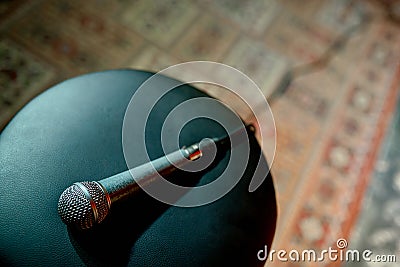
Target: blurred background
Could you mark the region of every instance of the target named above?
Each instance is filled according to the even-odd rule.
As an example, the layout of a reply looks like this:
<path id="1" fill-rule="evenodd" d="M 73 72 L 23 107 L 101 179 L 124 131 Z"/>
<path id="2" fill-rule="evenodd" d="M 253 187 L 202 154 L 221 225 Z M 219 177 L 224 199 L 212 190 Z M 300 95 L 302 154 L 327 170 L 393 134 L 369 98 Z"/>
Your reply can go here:
<path id="1" fill-rule="evenodd" d="M 100 0 L 80 1 L 22 1 L 0 1 L 0 129 L 4 127 L 12 116 L 33 97 L 56 83 L 80 74 L 108 69 L 129 68 L 156 71 L 177 63 L 195 60 L 207 60 L 225 63 L 239 69 L 256 82 L 271 105 L 277 129 L 277 149 L 272 169 L 278 196 L 279 214 L 278 225 L 273 249 L 325 249 L 336 244 L 338 238 L 345 238 L 351 248 L 370 249 L 377 254 L 395 254 L 400 262 L 400 106 L 398 100 L 400 86 L 400 1 L 312 0 L 303 1 L 279 0 L 157 1 L 135 0 L 104 1 Z M 205 91 L 225 102 L 235 105 L 243 119 L 250 122 L 253 117 L 236 100 L 210 86 L 199 86 Z M 272 262 L 267 266 L 340 266 L 341 262 L 307 263 L 288 263 Z M 349 266 L 368 266 L 372 263 L 350 263 Z M 376 264 L 372 266 L 395 266 L 395 263 Z"/>

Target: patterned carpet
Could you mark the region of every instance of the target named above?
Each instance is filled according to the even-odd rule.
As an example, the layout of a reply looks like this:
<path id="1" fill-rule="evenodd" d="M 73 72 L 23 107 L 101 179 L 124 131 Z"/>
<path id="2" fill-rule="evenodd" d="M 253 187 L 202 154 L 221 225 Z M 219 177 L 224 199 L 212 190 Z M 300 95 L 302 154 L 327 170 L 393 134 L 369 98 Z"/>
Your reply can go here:
<path id="1" fill-rule="evenodd" d="M 52 85 L 76 75 L 100 70 L 129 67 L 156 71 L 176 63 L 195 60 L 208 60 L 226 63 L 241 70 L 257 83 L 271 103 L 276 122 L 278 139 L 276 156 L 272 169 L 277 189 L 280 214 L 274 249 L 324 249 L 335 245 L 338 238 L 350 239 L 351 235 L 360 225 L 355 223 L 374 169 L 377 154 L 395 108 L 400 81 L 400 27 L 388 18 L 386 12 L 377 1 L 326 0 L 292 1 L 288 0 L 252 1 L 233 0 L 205 1 L 154 1 L 138 0 L 101 1 L 0 1 L 0 129 L 30 99 Z M 340 262 L 310 263 L 272 262 L 267 266 L 339 266 Z M 211 88 L 203 87 L 206 91 L 227 102 L 230 96 L 217 95 Z M 242 118 L 250 118 L 246 110 L 241 110 Z"/>
<path id="2" fill-rule="evenodd" d="M 368 249 L 382 255 L 397 255 L 397 262 L 381 264 L 376 263 L 376 266 L 398 266 L 398 262 L 400 249 L 400 241 L 399 237 L 400 233 L 400 148 L 397 141 L 400 140 L 400 105 L 397 105 L 397 109 L 396 114 L 393 118 L 383 144 L 381 147 L 378 159 L 375 165 L 375 169 L 368 189 L 365 195 L 361 212 L 353 231 L 350 245 L 352 249 L 357 249 L 361 251 Z M 353 262 L 344 266 L 368 267 L 368 263 L 362 262 Z"/>

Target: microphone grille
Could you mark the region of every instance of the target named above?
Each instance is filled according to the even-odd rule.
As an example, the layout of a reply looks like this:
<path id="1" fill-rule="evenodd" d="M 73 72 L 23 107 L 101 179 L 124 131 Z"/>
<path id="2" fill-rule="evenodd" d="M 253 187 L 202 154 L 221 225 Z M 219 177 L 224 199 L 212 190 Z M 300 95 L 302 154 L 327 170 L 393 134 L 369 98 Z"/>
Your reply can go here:
<path id="1" fill-rule="evenodd" d="M 58 204 L 58 212 L 62 220 L 65 224 L 74 226 L 81 229 L 87 229 L 92 227 L 96 223 L 100 223 L 108 214 L 110 206 L 110 201 L 107 193 L 103 187 L 97 182 L 79 182 L 81 183 L 76 183 L 67 188 L 60 196 Z"/>

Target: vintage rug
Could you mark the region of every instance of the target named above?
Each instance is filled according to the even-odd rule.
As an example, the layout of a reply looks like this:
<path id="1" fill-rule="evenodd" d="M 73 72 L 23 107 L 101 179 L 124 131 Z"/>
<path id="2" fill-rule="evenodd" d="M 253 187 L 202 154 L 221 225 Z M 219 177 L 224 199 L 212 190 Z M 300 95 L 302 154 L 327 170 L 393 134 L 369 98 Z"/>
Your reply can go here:
<path id="1" fill-rule="evenodd" d="M 272 250 L 312 249 L 321 250 L 336 245 L 338 238 L 344 238 L 350 243 L 363 199 L 374 169 L 376 157 L 395 107 L 400 81 L 400 26 L 388 18 L 387 13 L 377 1 L 328 0 L 292 1 L 288 0 L 252 1 L 233 0 L 205 1 L 148 1 L 144 0 L 126 1 L 104 1 L 100 0 L 82 1 L 21 1 L 0 1 L 0 129 L 30 99 L 50 86 L 68 78 L 88 72 L 126 67 L 156 71 L 176 63 L 195 60 L 208 60 L 226 63 L 239 69 L 255 81 L 270 100 L 277 128 L 277 149 L 272 171 L 278 193 L 279 213 L 278 228 Z M 275 259 L 267 266 L 340 266 L 342 262 L 281 262 Z M 209 87 L 203 88 L 223 101 L 231 102 L 229 96 L 218 94 Z M 251 120 L 244 108 L 240 115 Z"/>

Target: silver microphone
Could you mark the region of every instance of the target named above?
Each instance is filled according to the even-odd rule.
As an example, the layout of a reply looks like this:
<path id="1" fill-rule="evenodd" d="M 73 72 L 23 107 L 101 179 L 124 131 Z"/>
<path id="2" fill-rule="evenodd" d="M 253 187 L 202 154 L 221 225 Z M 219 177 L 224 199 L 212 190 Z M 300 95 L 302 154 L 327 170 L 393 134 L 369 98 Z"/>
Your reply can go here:
<path id="1" fill-rule="evenodd" d="M 180 167 L 203 156 L 203 151 L 209 148 L 202 146 L 200 150 L 200 142 L 183 148 L 157 159 L 139 166 L 135 168 L 98 181 L 93 181 L 77 182 L 69 187 L 61 194 L 58 204 L 58 212 L 61 219 L 66 225 L 74 226 L 80 229 L 88 229 L 101 222 L 105 219 L 109 212 L 112 204 L 120 200 L 125 199 L 139 191 L 140 187 L 153 182 L 161 175 L 170 174 Z M 229 135 L 221 138 L 212 138 L 213 141 L 216 146 L 226 149 L 230 138 L 244 129 L 242 128 Z M 245 129 L 252 132 L 256 131 L 252 125 L 247 125 Z M 131 173 L 134 173 L 137 178 L 133 179 Z M 214 143 L 210 142 L 207 144 L 211 145 Z"/>

